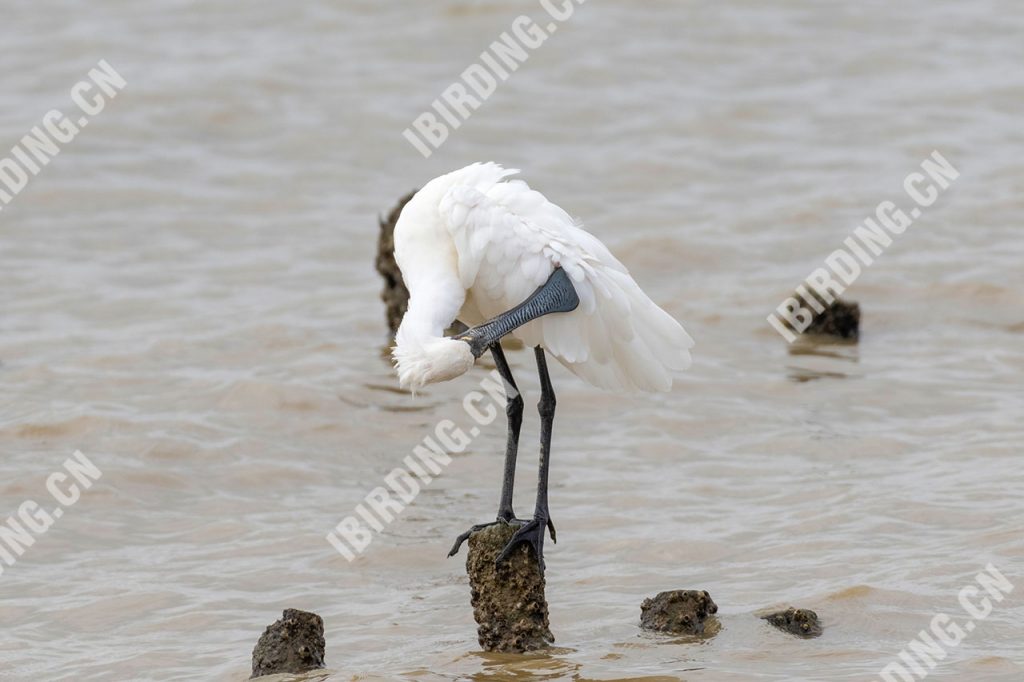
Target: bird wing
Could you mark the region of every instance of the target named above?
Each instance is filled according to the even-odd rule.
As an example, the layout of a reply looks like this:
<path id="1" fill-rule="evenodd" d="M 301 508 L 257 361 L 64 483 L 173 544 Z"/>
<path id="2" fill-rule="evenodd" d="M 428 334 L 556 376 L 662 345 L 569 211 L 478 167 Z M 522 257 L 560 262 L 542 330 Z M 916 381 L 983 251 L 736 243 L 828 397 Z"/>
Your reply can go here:
<path id="1" fill-rule="evenodd" d="M 648 298 L 623 266 L 597 238 L 587 232 L 563 210 L 520 180 L 504 181 L 516 170 L 506 170 L 495 164 L 475 164 L 463 170 L 442 199 L 438 208 L 456 247 L 460 280 L 484 315 L 490 317 L 518 305 L 546 281 L 555 268 L 562 267 L 571 278 L 581 302 L 572 313 L 546 316 L 521 327 L 515 335 L 529 345 L 541 345 L 572 371 L 597 386 L 612 389 L 669 390 L 673 371 L 687 368 L 692 340 L 678 323 Z"/>

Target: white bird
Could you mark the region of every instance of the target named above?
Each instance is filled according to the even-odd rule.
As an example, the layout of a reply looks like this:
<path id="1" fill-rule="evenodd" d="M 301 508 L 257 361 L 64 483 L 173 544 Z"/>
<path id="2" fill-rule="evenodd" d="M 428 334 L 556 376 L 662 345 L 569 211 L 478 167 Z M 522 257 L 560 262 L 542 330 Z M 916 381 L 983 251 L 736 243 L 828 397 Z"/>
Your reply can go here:
<path id="1" fill-rule="evenodd" d="M 688 368 L 693 340 L 676 320 L 652 302 L 608 249 L 564 211 L 520 180 L 506 180 L 519 171 L 491 163 L 476 163 L 429 181 L 404 207 L 394 231 L 395 256 L 411 298 L 397 334 L 393 355 L 402 387 L 414 390 L 431 383 L 449 380 L 466 373 L 481 354 L 489 349 L 506 384 L 508 429 L 504 480 L 496 523 L 522 524 L 497 560 L 503 561 L 518 544 L 532 545 L 542 570 L 545 526 L 556 538 L 547 503 L 547 478 L 555 400 L 547 370 L 545 351 L 586 382 L 602 388 L 619 391 L 670 390 L 674 372 Z M 499 342 L 507 333 L 534 348 L 541 380 L 541 459 L 534 519 L 522 523 L 512 513 L 512 492 L 523 404 Z M 466 333 L 446 338 L 443 333 L 456 319 L 471 327 Z M 490 524 L 480 524 L 459 536 L 449 555 L 454 555 L 469 534 Z"/>

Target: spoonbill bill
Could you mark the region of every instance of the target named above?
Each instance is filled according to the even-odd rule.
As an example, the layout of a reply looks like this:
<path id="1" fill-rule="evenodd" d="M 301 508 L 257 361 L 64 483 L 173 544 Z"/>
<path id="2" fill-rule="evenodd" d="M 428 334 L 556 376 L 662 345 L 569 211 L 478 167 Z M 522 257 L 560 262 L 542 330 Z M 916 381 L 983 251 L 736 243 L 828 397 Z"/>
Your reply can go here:
<path id="1" fill-rule="evenodd" d="M 548 504 L 548 477 L 555 397 L 547 367 L 548 354 L 589 384 L 614 391 L 669 391 L 675 372 L 688 368 L 693 340 L 677 321 L 651 301 L 609 249 L 558 206 L 520 180 L 506 179 L 519 172 L 493 163 L 476 163 L 429 181 L 404 207 L 394 232 L 395 256 L 410 294 L 408 308 L 398 329 L 393 355 L 401 386 L 414 391 L 428 384 L 450 380 L 467 372 L 482 354 L 489 351 L 505 384 L 508 431 L 502 487 L 496 521 L 474 526 L 457 538 L 448 556 L 454 556 L 471 533 L 498 522 L 519 526 L 496 561 L 503 562 L 520 543 L 532 546 L 542 572 L 545 529 L 556 539 Z M 507 334 L 533 348 L 540 377 L 541 444 L 537 491 L 533 519 L 516 519 L 512 504 L 517 452 L 524 404 L 499 341 Z M 444 331 L 457 319 L 470 328 L 454 337 L 444 337 Z"/>

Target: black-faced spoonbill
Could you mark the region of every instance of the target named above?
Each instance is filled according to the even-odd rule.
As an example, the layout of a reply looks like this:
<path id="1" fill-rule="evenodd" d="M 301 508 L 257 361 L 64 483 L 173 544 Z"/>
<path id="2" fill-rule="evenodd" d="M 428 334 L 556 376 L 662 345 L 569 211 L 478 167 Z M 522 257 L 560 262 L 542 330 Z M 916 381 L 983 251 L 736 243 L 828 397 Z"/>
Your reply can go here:
<path id="1" fill-rule="evenodd" d="M 492 163 L 477 163 L 429 181 L 405 206 L 394 230 L 395 256 L 410 294 L 408 309 L 397 332 L 393 355 L 402 387 L 414 389 L 463 375 L 485 351 L 490 351 L 506 387 L 508 430 L 503 483 L 496 522 L 474 526 L 457 538 L 448 556 L 454 555 L 471 533 L 494 523 L 522 523 L 497 560 L 502 562 L 519 543 L 532 545 L 542 571 L 545 529 L 556 539 L 548 508 L 548 474 L 555 401 L 546 363 L 548 353 L 575 374 L 597 387 L 618 391 L 671 389 L 673 372 L 688 368 L 693 341 L 681 325 L 650 299 L 606 247 L 557 206 L 519 180 L 505 180 L 518 172 Z M 509 334 L 534 348 L 540 379 L 541 450 L 534 518 L 524 523 L 515 517 L 512 506 L 515 466 L 524 404 L 499 342 Z M 471 328 L 456 337 L 444 337 L 444 331 L 456 318 Z"/>

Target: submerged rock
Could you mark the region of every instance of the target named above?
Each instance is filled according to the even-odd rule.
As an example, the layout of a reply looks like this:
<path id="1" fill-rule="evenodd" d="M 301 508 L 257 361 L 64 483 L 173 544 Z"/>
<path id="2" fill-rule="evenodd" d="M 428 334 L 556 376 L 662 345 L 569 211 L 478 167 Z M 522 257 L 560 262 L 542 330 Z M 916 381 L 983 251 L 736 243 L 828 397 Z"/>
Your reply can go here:
<path id="1" fill-rule="evenodd" d="M 471 602 L 478 627 L 478 642 L 485 651 L 520 653 L 547 647 L 555 641 L 549 627 L 548 607 L 545 597 L 545 580 L 540 571 L 533 549 L 525 544 L 519 546 L 506 561 L 499 565 L 495 565 L 495 559 L 513 535 L 518 526 L 499 523 L 485 528 L 471 535 L 468 540 L 469 549 L 466 565 L 471 587 Z"/>
<path id="2" fill-rule="evenodd" d="M 858 303 L 844 301 L 836 297 L 834 301 L 829 304 L 812 294 L 819 306 L 825 309 L 820 313 L 816 313 L 810 324 L 803 333 L 833 336 L 855 341 L 859 338 L 860 309 Z M 797 292 L 795 297 L 802 301 L 803 305 L 812 311 L 815 309 Z"/>
<path id="3" fill-rule="evenodd" d="M 805 333 L 835 336 L 845 339 L 856 341 L 859 337 L 860 308 L 857 302 L 847 302 L 837 299 L 827 307 L 825 311 L 815 317 Z"/>
<path id="4" fill-rule="evenodd" d="M 378 250 L 376 260 L 376 269 L 384 279 L 384 287 L 380 296 L 386 305 L 387 322 L 392 334 L 396 332 L 407 307 L 409 295 L 400 271 L 394 257 L 394 229 L 403 208 L 416 192 L 414 191 L 402 197 L 385 218 L 379 218 Z"/>
<path id="5" fill-rule="evenodd" d="M 282 618 L 266 628 L 253 650 L 251 679 L 281 673 L 299 673 L 324 668 L 325 645 L 323 621 L 318 614 L 292 609 L 285 609 Z"/>
<path id="6" fill-rule="evenodd" d="M 641 627 L 648 630 L 678 634 L 702 635 L 705 631 L 705 621 L 719 609 L 706 590 L 674 590 L 662 592 L 652 598 L 645 599 L 641 606 Z"/>
<path id="7" fill-rule="evenodd" d="M 762 619 L 766 620 L 772 625 L 786 632 L 802 637 L 811 638 L 820 636 L 823 630 L 817 615 L 813 610 L 792 608 L 761 616 Z"/>

